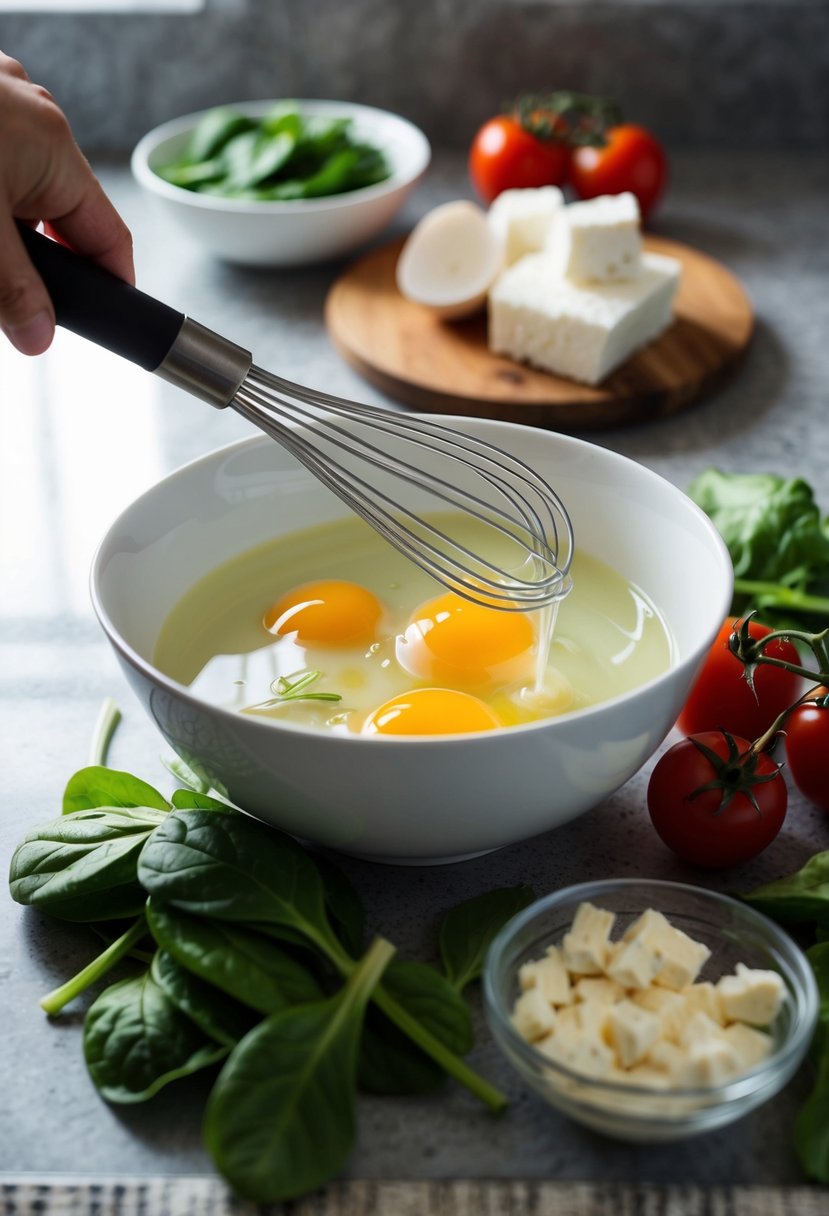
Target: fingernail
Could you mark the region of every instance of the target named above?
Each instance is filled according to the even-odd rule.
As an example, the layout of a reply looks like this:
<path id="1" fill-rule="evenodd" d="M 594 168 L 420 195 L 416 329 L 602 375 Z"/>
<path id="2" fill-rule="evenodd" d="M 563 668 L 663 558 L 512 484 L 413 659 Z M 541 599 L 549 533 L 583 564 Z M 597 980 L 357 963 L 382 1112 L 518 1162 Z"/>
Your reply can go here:
<path id="1" fill-rule="evenodd" d="M 26 355 L 38 355 L 44 352 L 51 343 L 54 332 L 54 324 L 48 312 L 42 310 L 27 322 L 17 326 L 4 326 L 4 331 L 11 342 L 20 352 Z"/>

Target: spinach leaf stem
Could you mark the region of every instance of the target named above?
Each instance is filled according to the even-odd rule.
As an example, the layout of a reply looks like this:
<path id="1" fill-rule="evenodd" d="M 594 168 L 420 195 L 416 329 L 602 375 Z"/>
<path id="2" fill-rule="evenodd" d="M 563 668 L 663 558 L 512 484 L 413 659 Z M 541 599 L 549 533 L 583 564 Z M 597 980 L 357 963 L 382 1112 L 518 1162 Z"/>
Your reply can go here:
<path id="1" fill-rule="evenodd" d="M 74 976 L 41 999 L 40 1005 L 48 1015 L 53 1016 L 60 1012 L 66 1005 L 104 975 L 133 949 L 149 930 L 143 913 L 128 930 Z"/>

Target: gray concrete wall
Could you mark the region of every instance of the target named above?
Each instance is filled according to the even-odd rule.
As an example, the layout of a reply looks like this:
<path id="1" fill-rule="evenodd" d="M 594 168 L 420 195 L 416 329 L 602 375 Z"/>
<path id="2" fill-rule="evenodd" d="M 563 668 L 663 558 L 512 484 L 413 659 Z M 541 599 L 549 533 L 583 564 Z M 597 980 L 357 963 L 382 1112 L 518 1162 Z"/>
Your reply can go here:
<path id="1" fill-rule="evenodd" d="M 150 127 L 171 117 L 225 101 L 265 97 L 319 97 L 357 100 L 396 110 L 420 124 L 436 144 L 464 147 L 479 123 L 519 90 L 567 87 L 615 96 L 631 119 L 643 122 L 676 148 L 829 149 L 829 0 L 364 0 L 209 0 L 201 13 L 88 14 L 0 12 L 0 47 L 23 61 L 32 77 L 50 88 L 69 115 L 81 145 L 91 153 L 126 151 Z"/>

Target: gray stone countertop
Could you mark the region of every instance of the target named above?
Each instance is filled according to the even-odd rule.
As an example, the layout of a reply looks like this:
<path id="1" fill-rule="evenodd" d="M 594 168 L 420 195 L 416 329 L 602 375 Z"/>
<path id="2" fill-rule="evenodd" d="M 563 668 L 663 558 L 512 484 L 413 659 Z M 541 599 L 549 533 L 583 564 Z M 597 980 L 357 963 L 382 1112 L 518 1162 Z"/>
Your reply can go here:
<path id="1" fill-rule="evenodd" d="M 0 346 L 0 487 L 4 590 L 0 607 L 0 727 L 5 785 L 0 844 L 3 867 L 23 832 L 58 813 L 66 777 L 84 764 L 102 698 L 113 696 L 125 713 L 109 762 L 172 789 L 159 759 L 163 745 L 129 691 L 91 611 L 86 584 L 91 552 L 109 522 L 126 503 L 176 465 L 248 433 L 245 423 L 230 412 L 215 413 L 162 383 L 65 333 L 45 358 L 29 361 Z M 826 216 L 829 163 L 814 156 L 728 155 L 681 158 L 656 229 L 725 261 L 746 286 L 757 310 L 757 336 L 740 375 L 720 393 L 673 419 L 588 436 L 653 468 L 681 487 L 706 466 L 804 476 L 825 496 L 829 461 L 826 384 L 829 373 Z M 359 1141 L 347 1169 L 353 1178 L 539 1178 L 717 1184 L 795 1184 L 803 1181 L 790 1141 L 791 1122 L 809 1087 L 803 1072 L 776 1099 L 726 1131 L 667 1147 L 635 1147 L 603 1140 L 549 1111 L 508 1069 L 482 1025 L 472 1063 L 506 1090 L 512 1106 L 496 1123 L 457 1086 L 425 1099 L 359 1099 Z M 80 1007 L 51 1024 L 39 1011 L 37 998 L 83 965 L 95 950 L 88 934 L 19 907 L 0 898 L 0 1077 L 0 1171 L 106 1176 L 210 1173 L 198 1126 L 205 1081 L 185 1082 L 144 1106 L 112 1108 L 97 1098 L 82 1061 Z M 828 818 L 793 793 L 787 823 L 772 847 L 753 863 L 722 874 L 693 871 L 673 858 L 655 837 L 644 806 L 648 765 L 612 798 L 574 822 L 542 837 L 463 864 L 431 868 L 390 868 L 346 859 L 343 864 L 365 897 L 370 922 L 410 957 L 433 958 L 437 916 L 461 899 L 498 885 L 529 882 L 539 894 L 576 881 L 611 875 L 662 877 L 742 890 L 796 868 L 829 842 Z M 211 260 L 152 213 L 122 165 L 100 165 L 105 185 L 135 232 L 139 286 L 253 350 L 257 362 L 295 380 L 375 403 L 383 399 L 344 365 L 328 341 L 322 322 L 323 298 L 341 265 L 286 272 L 241 270 Z M 441 157 L 394 227 L 402 232 L 431 205 L 468 192 L 461 161 Z"/>

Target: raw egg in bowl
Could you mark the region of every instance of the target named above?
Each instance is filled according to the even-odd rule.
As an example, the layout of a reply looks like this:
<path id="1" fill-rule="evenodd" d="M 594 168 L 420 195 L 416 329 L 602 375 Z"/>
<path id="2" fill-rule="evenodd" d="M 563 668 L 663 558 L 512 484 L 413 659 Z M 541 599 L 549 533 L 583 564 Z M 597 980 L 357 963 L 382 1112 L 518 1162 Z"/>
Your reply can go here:
<path id="1" fill-rule="evenodd" d="M 417 570 L 271 440 L 255 437 L 206 456 L 168 476 L 126 509 L 103 539 L 91 571 L 94 608 L 134 690 L 170 745 L 247 811 L 308 841 L 380 861 L 411 864 L 458 860 L 545 832 L 596 805 L 631 777 L 668 733 L 731 601 L 732 571 L 726 548 L 710 521 L 676 487 L 633 461 L 578 439 L 506 423 L 450 417 L 445 423 L 506 449 L 545 475 L 563 501 L 573 522 L 572 590 L 550 614 L 506 612 L 467 602 Z M 480 540 L 470 519 L 466 540 L 473 552 Z"/>

